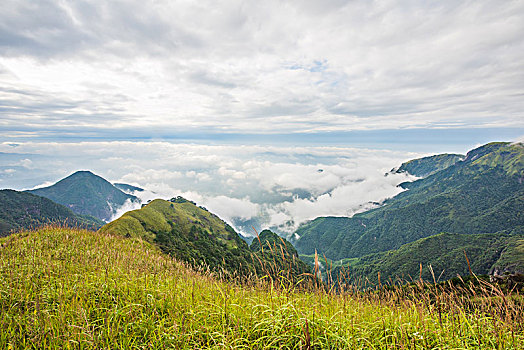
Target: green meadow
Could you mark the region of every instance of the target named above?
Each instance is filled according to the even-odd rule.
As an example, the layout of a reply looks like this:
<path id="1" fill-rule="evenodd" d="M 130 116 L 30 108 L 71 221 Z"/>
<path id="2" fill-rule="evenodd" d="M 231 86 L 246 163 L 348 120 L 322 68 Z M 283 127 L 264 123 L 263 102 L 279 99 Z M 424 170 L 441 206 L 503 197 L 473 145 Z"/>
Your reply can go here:
<path id="1" fill-rule="evenodd" d="M 220 279 L 220 273 L 204 268 L 191 268 L 162 253 L 158 248 L 138 238 L 129 238 L 87 231 L 53 227 L 47 227 L 35 231 L 17 233 L 0 240 L 0 349 L 199 349 L 203 348 L 216 349 L 524 349 L 524 303 L 522 295 L 517 290 L 505 290 L 482 281 L 461 286 L 420 284 L 394 288 L 357 291 L 350 288 L 337 290 L 313 281 L 306 274 L 301 282 L 254 277 L 246 283 Z"/>

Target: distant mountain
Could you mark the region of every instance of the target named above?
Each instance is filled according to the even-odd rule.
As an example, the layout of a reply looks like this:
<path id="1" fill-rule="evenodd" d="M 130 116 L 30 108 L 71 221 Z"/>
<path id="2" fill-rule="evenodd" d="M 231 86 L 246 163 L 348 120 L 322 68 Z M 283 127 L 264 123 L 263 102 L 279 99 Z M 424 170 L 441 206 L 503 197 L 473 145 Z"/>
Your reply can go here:
<path id="1" fill-rule="evenodd" d="M 44 197 L 48 198 L 71 209 L 77 214 L 93 216 L 105 221 L 109 221 L 118 208 L 122 206 L 127 201 L 139 202 L 138 198 L 123 192 L 101 177 L 96 175 L 89 171 L 79 171 L 59 181 L 55 184 L 51 186 L 28 191 L 29 192 Z"/>
<path id="2" fill-rule="evenodd" d="M 38 227 L 44 224 L 54 223 L 74 227 L 81 227 L 91 229 L 96 229 L 102 226 L 104 222 L 93 217 L 80 216 L 74 213 L 69 209 L 46 198 L 25 192 L 20 192 L 13 190 L 0 190 L 0 236 L 4 236 L 14 231 L 25 230 Z"/>
<path id="3" fill-rule="evenodd" d="M 101 228 L 99 232 L 132 237 L 139 237 L 157 245 L 165 252 L 178 259 L 186 262 L 194 266 L 206 266 L 217 272 L 227 271 L 233 275 L 244 276 L 271 274 L 276 260 L 279 266 L 291 267 L 295 279 L 299 273 L 307 272 L 308 268 L 295 255 L 291 256 L 287 254 L 282 258 L 279 246 L 274 254 L 263 254 L 250 250 L 247 244 L 230 226 L 215 215 L 187 200 L 178 197 L 169 201 L 158 199 L 151 202 L 141 209 L 128 212 L 118 219 Z"/>
<path id="4" fill-rule="evenodd" d="M 412 160 L 402 164 L 398 169 L 393 169 L 392 172 L 402 173 L 405 172 L 418 177 L 426 177 L 433 174 L 437 172 L 445 169 L 464 159 L 465 157 L 464 155 L 456 154 L 441 154 Z"/>
<path id="5" fill-rule="evenodd" d="M 127 184 L 121 183 L 113 183 L 114 186 L 122 191 L 126 193 L 137 192 L 142 192 L 145 190 L 139 187 Z"/>
<path id="6" fill-rule="evenodd" d="M 360 258 L 366 255 L 400 248 L 402 245 L 444 232 L 463 234 L 497 233 L 503 231 L 507 233 L 524 234 L 524 144 L 490 143 L 469 152 L 465 158 L 444 169 L 417 181 L 401 184 L 407 190 L 386 201 L 384 206 L 356 215 L 351 218 L 334 218 L 326 217 L 318 218 L 300 227 L 296 232 L 300 237 L 295 244 L 300 254 L 313 254 L 315 250 L 333 260 L 348 258 Z"/>
<path id="7" fill-rule="evenodd" d="M 469 274 L 469 267 L 473 273 L 480 275 L 492 273 L 497 270 L 500 275 L 507 271 L 516 272 L 524 274 L 524 235 L 512 235 L 504 233 L 490 234 L 458 234 L 442 233 L 406 244 L 395 250 L 368 255 L 352 260 L 343 270 L 354 280 L 363 280 L 367 279 L 374 284 L 378 283 L 378 275 L 379 271 L 383 283 L 390 279 L 394 280 L 398 278 L 402 281 L 418 280 L 420 276 L 427 281 L 433 281 L 432 268 L 435 279 L 446 280 L 457 276 L 457 274 L 464 276 Z M 333 272 L 334 278 L 341 271 L 341 267 L 336 267 Z M 468 268 L 468 259 L 471 264 Z"/>

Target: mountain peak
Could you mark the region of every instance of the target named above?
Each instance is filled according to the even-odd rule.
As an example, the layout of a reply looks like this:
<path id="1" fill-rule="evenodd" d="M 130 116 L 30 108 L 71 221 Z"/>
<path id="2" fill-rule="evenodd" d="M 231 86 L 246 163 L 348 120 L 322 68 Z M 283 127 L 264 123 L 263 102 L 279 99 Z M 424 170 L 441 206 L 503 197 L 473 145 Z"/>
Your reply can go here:
<path id="1" fill-rule="evenodd" d="M 483 145 L 471 150 L 468 152 L 464 161 L 473 161 L 478 158 L 490 153 L 497 151 L 506 146 L 510 145 L 510 143 L 506 142 L 492 142 L 487 144 Z"/>
<path id="2" fill-rule="evenodd" d="M 521 143 L 497 142 L 493 142 L 469 151 L 464 161 L 466 163 L 472 164 L 473 166 L 494 168 L 495 167 L 501 167 L 507 175 L 523 175 L 524 171 L 524 145 Z"/>
<path id="3" fill-rule="evenodd" d="M 405 172 L 418 177 L 426 177 L 451 166 L 464 159 L 466 156 L 459 154 L 449 154 L 440 154 L 411 160 L 402 164 L 398 169 L 393 169 L 391 170 L 397 173 L 401 173 Z"/>
<path id="4" fill-rule="evenodd" d="M 107 180 L 87 170 L 81 170 L 70 175 L 51 186 L 28 191 L 34 194 L 42 196 L 50 199 L 69 208 L 78 214 L 87 215 L 91 215 L 105 221 L 110 220 L 117 208 L 121 207 L 126 201 L 139 202 L 138 198 L 123 192 L 114 186 Z"/>
<path id="5" fill-rule="evenodd" d="M 100 176 L 95 174 L 92 172 L 88 170 L 79 170 L 66 177 L 59 181 L 59 182 L 67 180 L 89 179 L 91 179 L 95 181 L 100 181 L 106 183 L 111 184 L 110 182 Z"/>
<path id="6" fill-rule="evenodd" d="M 298 257 L 298 253 L 292 244 L 287 240 L 281 237 L 275 233 L 265 228 L 252 242 L 250 248 L 253 251 L 261 251 L 265 246 L 267 250 L 267 248 L 273 246 L 280 247 L 292 256 Z"/>
<path id="7" fill-rule="evenodd" d="M 90 171 L 88 170 L 79 170 L 77 171 L 71 175 L 70 176 L 79 175 L 86 174 L 84 175 L 89 175 L 98 176 L 96 175 Z"/>

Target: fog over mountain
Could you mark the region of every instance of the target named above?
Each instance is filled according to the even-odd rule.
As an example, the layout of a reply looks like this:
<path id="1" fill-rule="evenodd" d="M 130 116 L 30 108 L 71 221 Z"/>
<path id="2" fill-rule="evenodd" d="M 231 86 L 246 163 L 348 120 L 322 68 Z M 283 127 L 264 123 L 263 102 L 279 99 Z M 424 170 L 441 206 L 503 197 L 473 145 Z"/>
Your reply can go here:
<path id="1" fill-rule="evenodd" d="M 408 179 L 406 174 L 383 175 L 393 167 L 398 166 L 402 161 L 415 157 L 417 153 L 412 153 L 342 147 L 307 147 L 174 144 L 165 142 L 85 142 L 81 143 L 24 143 L 15 147 L 4 144 L 0 146 L 0 152 L 16 149 L 18 156 L 4 163 L 0 177 L 0 187 L 31 188 L 51 184 L 77 170 L 88 169 L 112 182 L 120 182 L 138 186 L 147 190 L 133 193 L 144 201 L 156 198 L 169 198 L 180 195 L 192 200 L 216 213 L 246 234 L 252 235 L 251 224 L 257 228 L 272 226 L 289 234 L 298 224 L 321 215 L 339 215 L 346 216 L 370 206 L 370 202 L 376 202 L 401 192 L 395 185 Z M 129 203 L 122 207 L 117 216 L 128 210 L 136 208 L 136 204 Z"/>

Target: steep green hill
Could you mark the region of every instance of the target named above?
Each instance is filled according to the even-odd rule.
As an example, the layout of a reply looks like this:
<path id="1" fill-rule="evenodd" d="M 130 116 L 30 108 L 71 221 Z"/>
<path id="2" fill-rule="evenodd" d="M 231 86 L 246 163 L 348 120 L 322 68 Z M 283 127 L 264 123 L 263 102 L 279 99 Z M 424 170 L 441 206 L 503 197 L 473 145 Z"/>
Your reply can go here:
<path id="1" fill-rule="evenodd" d="M 364 256 L 353 260 L 344 270 L 355 280 L 366 279 L 377 284 L 379 271 L 383 283 L 390 279 L 404 281 L 418 280 L 420 275 L 420 265 L 422 264 L 422 278 L 427 281 L 433 281 L 432 269 L 436 279 L 446 280 L 460 275 L 464 276 L 470 274 L 466 256 L 468 258 L 472 272 L 479 275 L 492 273 L 496 270 L 503 274 L 504 270 L 515 272 L 524 273 L 524 235 L 511 235 L 503 233 L 491 234 L 457 234 L 444 233 L 420 239 L 402 246 L 398 249 Z M 333 270 L 335 277 L 341 270 L 337 268 Z"/>
<path id="2" fill-rule="evenodd" d="M 128 212 L 118 219 L 100 228 L 102 233 L 116 234 L 128 237 L 139 237 L 157 245 L 165 252 L 194 266 L 207 265 L 213 271 L 225 271 L 242 276 L 257 275 L 263 275 L 267 272 L 275 270 L 274 264 L 290 266 L 296 279 L 300 273 L 308 272 L 307 267 L 296 257 L 287 255 L 282 257 L 279 251 L 274 254 L 258 254 L 256 250 L 252 253 L 247 244 L 230 226 L 215 215 L 187 200 L 179 197 L 170 201 L 158 199 L 151 202 L 141 209 Z"/>
<path id="3" fill-rule="evenodd" d="M 101 177 L 94 174 L 88 171 L 78 171 L 51 186 L 28 191 L 29 192 L 44 197 L 48 198 L 71 209 L 77 214 L 93 216 L 105 221 L 109 221 L 118 208 L 124 204 L 127 200 L 138 202 L 137 197 L 127 194 L 123 192 Z"/>
<path id="4" fill-rule="evenodd" d="M 295 243 L 300 254 L 312 254 L 315 250 L 331 259 L 353 258 L 398 248 L 404 244 L 444 232 L 469 234 L 480 233 L 495 233 L 501 231 L 520 233 L 524 232 L 524 144 L 492 143 L 471 151 L 464 160 L 425 178 L 409 183 L 401 184 L 408 190 L 387 201 L 384 206 L 349 218 L 318 218 L 300 227 L 296 232 L 301 238 Z"/>
<path id="5" fill-rule="evenodd" d="M 437 172 L 445 169 L 464 159 L 465 157 L 464 155 L 456 154 L 440 154 L 438 155 L 430 156 L 417 159 L 411 160 L 402 164 L 397 170 L 391 170 L 399 173 L 406 172 L 412 175 L 419 177 L 426 177 L 433 174 Z"/>
<path id="6" fill-rule="evenodd" d="M 0 236 L 8 235 L 11 231 L 25 230 L 38 227 L 42 225 L 51 223 L 76 227 L 80 227 L 96 229 L 102 226 L 105 223 L 93 217 L 81 216 L 74 213 L 69 209 L 46 198 L 34 195 L 29 193 L 12 190 L 0 190 Z"/>

